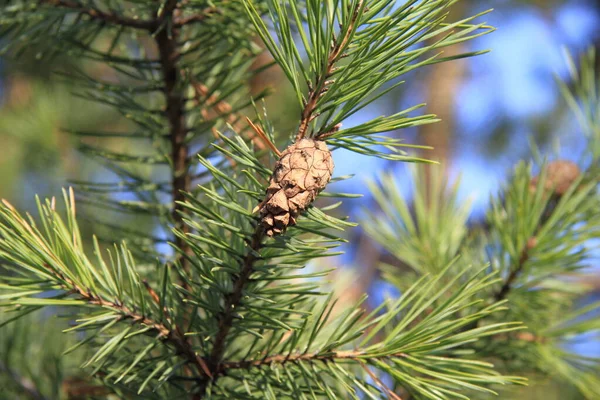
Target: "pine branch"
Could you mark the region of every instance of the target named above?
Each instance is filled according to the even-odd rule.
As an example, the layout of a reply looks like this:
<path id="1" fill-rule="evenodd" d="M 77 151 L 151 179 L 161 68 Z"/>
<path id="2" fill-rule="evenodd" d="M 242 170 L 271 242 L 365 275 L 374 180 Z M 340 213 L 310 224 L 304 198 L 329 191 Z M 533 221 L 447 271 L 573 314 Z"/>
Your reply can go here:
<path id="1" fill-rule="evenodd" d="M 320 99 L 324 93 L 326 93 L 328 84 L 333 83 L 329 80 L 335 69 L 335 64 L 341 59 L 353 33 L 364 1 L 360 0 L 357 4 L 354 10 L 353 15 L 348 28 L 345 32 L 343 38 L 339 41 L 333 38 L 332 49 L 327 61 L 327 65 L 323 74 L 318 79 L 317 83 L 309 92 L 309 97 L 303 110 L 300 125 L 296 137 L 296 142 L 305 137 L 310 122 L 316 117 L 314 113 Z"/>
<path id="2" fill-rule="evenodd" d="M 155 38 L 158 48 L 164 86 L 164 94 L 166 105 L 165 111 L 170 125 L 169 134 L 171 144 L 172 182 L 172 190 L 173 206 L 171 210 L 171 215 L 176 227 L 186 233 L 189 232 L 189 228 L 183 222 L 182 208 L 178 203 L 184 200 L 184 192 L 190 192 L 191 186 L 189 148 L 186 142 L 186 136 L 187 130 L 185 118 L 185 97 L 184 90 L 181 84 L 181 69 L 177 63 L 180 55 L 177 43 L 179 38 L 179 29 L 166 22 Z M 178 4 L 178 0 L 168 0 L 159 19 L 166 21 L 173 19 L 173 15 Z M 182 250 L 184 254 L 188 254 L 190 250 L 188 245 L 178 237 L 175 237 L 175 245 Z M 187 260 L 180 258 L 184 270 L 188 269 Z"/>
<path id="3" fill-rule="evenodd" d="M 171 321 L 172 329 L 166 326 L 132 310 L 131 308 L 117 301 L 109 301 L 82 288 L 69 278 L 47 266 L 49 271 L 57 278 L 65 284 L 61 285 L 63 289 L 77 296 L 91 305 L 95 305 L 110 309 L 121 314 L 123 320 L 130 320 L 134 323 L 143 325 L 158 333 L 164 341 L 173 345 L 175 349 L 195 367 L 200 375 L 205 375 L 212 376 L 208 368 L 205 361 L 195 353 L 189 341 L 180 328 Z"/>
<path id="4" fill-rule="evenodd" d="M 146 30 L 152 32 L 159 28 L 162 23 L 168 18 L 173 15 L 173 10 L 178 7 L 178 0 L 168 2 L 165 6 L 163 12 L 158 18 L 150 19 L 141 19 L 128 17 L 112 12 L 103 11 L 96 8 L 86 6 L 76 2 L 67 0 L 40 0 L 40 4 L 67 9 L 82 15 L 86 15 L 95 20 L 116 25 L 135 29 Z M 216 7 L 208 7 L 200 13 L 184 17 L 173 18 L 173 22 L 172 26 L 179 28 L 194 23 L 202 22 L 213 14 L 220 13 Z"/>
<path id="5" fill-rule="evenodd" d="M 48 399 L 36 388 L 35 383 L 30 380 L 22 376 L 13 370 L 9 367 L 0 359 L 0 372 L 10 377 L 10 378 L 15 385 L 18 386 L 22 394 L 29 398 L 36 400 L 44 400 Z"/>
<path id="6" fill-rule="evenodd" d="M 239 305 L 242 298 L 244 288 L 249 281 L 254 268 L 254 263 L 258 258 L 264 236 L 264 229 L 259 225 L 255 230 L 249 242 L 250 248 L 243 260 L 240 274 L 235 278 L 233 291 L 225 297 L 225 310 L 218 322 L 218 329 L 208 363 L 213 374 L 217 379 L 223 355 L 226 349 L 226 341 L 232 326 L 234 318 L 234 313 Z M 320 96 L 326 92 L 327 79 L 333 71 L 335 64 L 339 59 L 347 45 L 362 6 L 361 0 L 356 7 L 350 26 L 341 41 L 332 43 L 332 51 L 328 60 L 326 71 L 319 79 L 314 89 L 310 91 L 309 99 L 303 111 L 299 129 L 296 138 L 296 143 L 305 136 L 308 125 L 313 118 L 313 114 Z M 208 382 L 204 382 L 199 393 L 204 394 Z"/>
<path id="7" fill-rule="evenodd" d="M 520 274 L 523 270 L 526 263 L 529 259 L 529 252 L 533 246 L 530 245 L 534 243 L 535 238 L 531 238 L 528 242 L 525 248 L 522 250 L 521 255 L 516 266 L 510 273 L 506 280 L 499 291 L 495 294 L 494 298 L 496 301 L 500 301 L 506 298 L 510 291 L 513 285 Z"/>
<path id="8" fill-rule="evenodd" d="M 264 234 L 262 227 L 258 225 L 250 241 L 250 247 L 243 261 L 240 273 L 235 279 L 233 291 L 225 297 L 225 310 L 219 319 L 218 324 L 218 329 L 211 353 L 208 359 L 208 363 L 210 371 L 209 378 L 212 374 L 215 381 L 218 377 L 218 372 L 220 368 L 221 360 L 226 349 L 225 343 L 232 326 L 234 315 L 241 301 L 244 289 L 247 284 L 254 269 L 254 262 L 260 257 L 259 252 L 262 246 L 262 241 Z M 201 396 L 205 392 L 208 381 L 204 381 L 200 390 Z"/>
<path id="9" fill-rule="evenodd" d="M 534 232 L 544 229 L 545 224 L 551 219 L 553 214 L 556 209 L 556 204 L 575 182 L 580 174 L 579 169 L 568 162 L 560 161 L 556 161 L 549 164 L 542 173 L 542 179 L 538 176 L 532 178 L 531 182 L 528 189 L 534 192 L 538 189 L 538 186 L 541 182 L 544 193 L 544 196 L 550 196 L 550 200 L 545 206 L 545 210 L 539 218 L 537 224 L 534 228 Z M 523 270 L 527 262 L 530 258 L 531 252 L 537 245 L 537 239 L 535 234 L 528 238 L 522 250 L 516 265 L 511 271 L 501 288 L 494 297 L 498 301 L 505 299 L 517 279 Z"/>
<path id="10" fill-rule="evenodd" d="M 51 6 L 68 9 L 83 15 L 87 15 L 93 19 L 103 22 L 131 28 L 147 30 L 153 30 L 156 26 L 156 20 L 142 20 L 133 18 L 129 18 L 115 13 L 102 11 L 95 8 L 88 7 L 73 1 L 63 0 L 40 0 L 40 4 Z"/>
<path id="11" fill-rule="evenodd" d="M 180 16 L 174 19 L 174 26 L 180 27 L 200 22 L 202 22 L 207 18 L 214 14 L 219 14 L 220 10 L 215 7 L 206 7 L 201 13 L 188 16 L 184 17 Z"/>
<path id="12" fill-rule="evenodd" d="M 269 366 L 273 364 L 282 364 L 300 362 L 324 362 L 351 361 L 364 361 L 376 359 L 381 360 L 402 357 L 407 357 L 404 353 L 393 354 L 389 355 L 374 356 L 359 350 L 352 351 L 343 351 L 320 353 L 312 353 L 282 354 L 274 355 L 258 359 L 237 361 L 225 361 L 218 366 L 217 374 L 226 374 L 229 369 L 247 369 L 257 367 Z"/>

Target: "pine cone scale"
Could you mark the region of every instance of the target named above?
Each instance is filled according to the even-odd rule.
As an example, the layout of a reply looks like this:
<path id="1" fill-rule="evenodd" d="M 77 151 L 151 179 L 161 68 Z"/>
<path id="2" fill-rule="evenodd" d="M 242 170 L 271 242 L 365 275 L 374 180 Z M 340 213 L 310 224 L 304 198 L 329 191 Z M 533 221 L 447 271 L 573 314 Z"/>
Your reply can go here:
<path id="1" fill-rule="evenodd" d="M 266 197 L 259 207 L 259 215 L 262 226 L 267 236 L 273 236 L 284 232 L 287 227 L 295 224 L 298 214 L 309 206 L 326 186 L 330 180 L 333 172 L 334 166 L 331 154 L 324 142 L 305 138 L 291 145 L 284 151 L 276 164 L 266 192 Z"/>

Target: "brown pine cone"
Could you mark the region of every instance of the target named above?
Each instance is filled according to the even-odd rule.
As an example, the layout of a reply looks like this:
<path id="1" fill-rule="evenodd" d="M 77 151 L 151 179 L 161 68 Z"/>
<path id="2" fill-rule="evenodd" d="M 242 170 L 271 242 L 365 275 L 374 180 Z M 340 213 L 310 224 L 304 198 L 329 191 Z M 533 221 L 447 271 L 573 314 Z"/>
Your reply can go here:
<path id="1" fill-rule="evenodd" d="M 258 207 L 261 224 L 267 236 L 272 236 L 283 233 L 287 227 L 296 223 L 297 216 L 311 204 L 319 193 L 324 189 L 331 178 L 334 167 L 332 156 L 325 143 L 326 142 L 305 138 L 288 147 L 282 154 L 274 169 L 266 195 L 265 199 Z"/>
<path id="2" fill-rule="evenodd" d="M 580 174 L 580 170 L 576 163 L 569 161 L 560 160 L 549 163 L 547 166 L 547 175 L 544 189 L 549 192 L 551 191 L 558 196 L 564 195 L 575 181 L 576 181 Z M 534 177 L 531 181 L 530 187 L 534 192 L 539 179 L 538 177 Z"/>

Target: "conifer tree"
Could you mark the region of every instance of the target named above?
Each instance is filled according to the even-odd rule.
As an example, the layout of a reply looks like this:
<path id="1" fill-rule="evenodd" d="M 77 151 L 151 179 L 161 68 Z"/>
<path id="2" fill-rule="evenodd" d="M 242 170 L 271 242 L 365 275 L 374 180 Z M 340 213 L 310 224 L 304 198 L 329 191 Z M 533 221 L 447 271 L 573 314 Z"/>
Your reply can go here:
<path id="1" fill-rule="evenodd" d="M 459 0 L 246 0 L 236 1 L 176 0 L 156 1 L 19 0 L 0 2 L 2 46 L 7 57 L 33 53 L 41 64 L 65 55 L 77 60 L 71 69 L 54 71 L 71 85 L 74 94 L 118 111 L 131 129 L 118 131 L 74 131 L 82 153 L 98 161 L 117 178 L 108 182 L 74 182 L 61 199 L 39 199 L 35 218 L 4 201 L 0 207 L 1 304 L 3 308 L 0 377 L 7 398 L 238 399 L 322 398 L 483 399 L 539 379 L 565 381 L 587 398 L 599 398 L 598 361 L 568 351 L 563 345 L 569 337 L 598 330 L 600 321 L 586 317 L 599 305 L 576 308 L 586 283 L 565 283 L 564 276 L 575 277 L 590 255 L 589 241 L 599 232 L 597 182 L 600 125 L 592 55 L 584 59 L 580 77 L 574 68 L 575 89 L 562 88 L 588 134 L 590 151 L 584 165 L 536 160 L 540 171 L 534 178 L 531 164 L 520 164 L 504 190 L 493 200 L 485 231 L 467 226 L 468 207 L 456 201 L 456 189 L 435 178 L 424 186 L 421 166 L 415 167 L 412 207 L 390 174 L 369 185 L 382 211 L 366 212 L 362 227 L 412 272 L 400 275 L 389 266 L 382 266 L 386 278 L 401 294 L 366 312 L 363 299 L 356 304 L 338 306 L 323 279 L 329 272 L 311 268 L 312 262 L 336 255 L 345 231 L 357 225 L 335 212 L 342 202 L 323 205 L 319 197 L 346 199 L 355 195 L 328 191 L 328 182 L 349 178 L 335 175 L 336 149 L 402 162 L 424 162 L 404 151 L 411 147 L 389 133 L 437 121 L 435 115 L 419 115 L 419 105 L 354 126 L 345 126 L 346 119 L 403 83 L 409 72 L 480 52 L 444 57 L 443 48 L 492 32 L 478 15 L 458 21 L 447 20 L 448 10 Z M 292 90 L 296 129 L 280 133 L 261 99 L 269 93 L 249 90 L 249 80 L 266 68 L 281 69 Z M 111 211 L 112 219 L 95 221 L 102 233 L 90 240 L 79 231 L 80 205 Z M 266 50 L 274 64 L 255 69 L 252 62 Z M 107 144 L 117 137 L 124 144 L 117 150 Z"/>

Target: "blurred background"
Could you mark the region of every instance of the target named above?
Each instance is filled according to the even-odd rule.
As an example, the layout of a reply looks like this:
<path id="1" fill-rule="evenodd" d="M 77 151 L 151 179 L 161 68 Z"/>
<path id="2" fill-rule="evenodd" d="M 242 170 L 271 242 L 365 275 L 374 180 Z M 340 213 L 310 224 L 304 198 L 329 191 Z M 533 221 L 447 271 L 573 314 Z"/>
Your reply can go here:
<path id="1" fill-rule="evenodd" d="M 491 53 L 462 61 L 435 65 L 408 77 L 404 86 L 346 122 L 351 125 L 422 102 L 428 103 L 426 112 L 439 115 L 443 122 L 415 130 L 396 132 L 406 141 L 435 147 L 421 155 L 441 162 L 440 167 L 452 177 L 462 176 L 461 198 L 474 197 L 471 223 L 477 224 L 482 218 L 488 203 L 489 194 L 497 192 L 517 161 L 532 157 L 528 141 L 533 140 L 545 155 L 577 161 L 583 145 L 583 137 L 561 98 L 555 78 L 567 78 L 567 66 L 563 52 L 564 48 L 576 55 L 591 46 L 600 47 L 600 0 L 464 0 L 455 5 L 453 18 L 458 19 L 492 8 L 494 12 L 483 17 L 484 21 L 497 28 L 496 32 L 450 50 L 457 53 L 491 48 Z M 78 149 L 78 139 L 67 131 L 115 131 L 124 121 L 115 111 L 70 95 L 70 88 L 51 72 L 56 68 L 76 64 L 79 60 L 55 59 L 49 64 L 30 54 L 17 63 L 0 58 L 0 196 L 22 209 L 34 209 L 34 196 L 60 196 L 60 190 L 71 180 L 105 180 L 111 174 L 92 158 L 84 156 Z M 387 256 L 357 229 L 352 231 L 346 256 L 335 261 L 347 267 L 348 296 L 368 291 L 374 304 L 385 293 L 386 287 L 378 278 L 376 264 Z M 346 201 L 347 213 L 356 220 L 361 208 L 371 201 L 362 182 L 383 170 L 395 170 L 401 183 L 407 166 L 341 152 L 336 157 L 336 175 L 355 174 L 354 179 L 337 183 L 339 190 L 364 193 L 364 198 Z M 289 95 L 287 86 L 280 75 L 273 71 L 262 74 L 257 86 L 273 86 L 275 94 L 267 101 L 267 106 L 279 129 L 292 129 L 297 117 L 286 111 L 284 98 Z M 540 399 L 566 398 L 555 388 L 538 389 L 534 392 L 524 392 L 523 398 Z M 588 341 L 577 344 L 580 353 L 600 356 L 600 347 L 597 342 Z M 125 145 L 115 138 L 109 147 L 118 150 Z M 597 272 L 599 290 L 595 297 L 600 298 L 600 272 Z M 110 211 L 106 211 L 105 220 L 110 220 Z M 98 74 L 110 73 L 99 69 Z"/>

